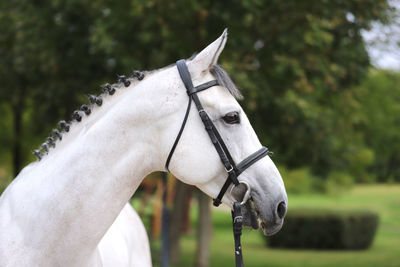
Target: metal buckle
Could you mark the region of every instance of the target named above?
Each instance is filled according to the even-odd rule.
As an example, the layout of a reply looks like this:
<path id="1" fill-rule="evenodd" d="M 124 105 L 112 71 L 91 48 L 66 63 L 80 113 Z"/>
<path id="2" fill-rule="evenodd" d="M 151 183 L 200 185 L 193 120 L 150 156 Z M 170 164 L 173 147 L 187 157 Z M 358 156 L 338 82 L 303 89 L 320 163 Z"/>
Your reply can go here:
<path id="1" fill-rule="evenodd" d="M 244 205 L 250 197 L 250 195 L 251 189 L 248 183 L 244 181 L 239 181 L 239 184 L 244 184 L 247 188 L 247 189 L 241 203 L 240 204 L 240 205 Z M 233 185 L 230 191 L 230 193 L 234 202 L 239 202 L 233 197 L 232 193 L 233 189 L 237 186 L 235 185 Z"/>
<path id="2" fill-rule="evenodd" d="M 234 223 L 238 222 L 236 221 L 239 220 L 243 221 L 243 216 L 237 216 L 235 217 L 234 218 Z"/>
<path id="3" fill-rule="evenodd" d="M 204 109 L 200 109 L 198 112 L 200 115 L 201 112 L 205 112 Z"/>
<path id="4" fill-rule="evenodd" d="M 229 169 L 228 169 L 225 167 L 226 172 L 229 173 L 232 171 L 233 171 L 233 167 L 231 164 Z"/>

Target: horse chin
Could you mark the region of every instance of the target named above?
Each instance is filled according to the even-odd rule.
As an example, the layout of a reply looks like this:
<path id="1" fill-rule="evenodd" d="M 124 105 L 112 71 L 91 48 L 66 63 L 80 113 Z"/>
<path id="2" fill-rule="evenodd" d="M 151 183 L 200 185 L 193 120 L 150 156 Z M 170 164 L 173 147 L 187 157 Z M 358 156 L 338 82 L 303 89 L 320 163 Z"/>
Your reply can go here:
<path id="1" fill-rule="evenodd" d="M 266 236 L 270 236 L 276 234 L 281 229 L 282 225 L 281 223 L 281 225 L 277 225 L 276 227 L 272 229 L 268 229 L 266 228 L 264 223 L 262 221 L 261 223 L 261 227 L 263 231 L 263 234 Z"/>
<path id="2" fill-rule="evenodd" d="M 243 221 L 243 225 L 247 227 L 250 227 L 256 230 L 260 228 L 261 227 L 264 235 L 266 236 L 270 236 L 276 234 L 281 228 L 283 224 L 276 225 L 272 227 L 268 227 L 269 224 L 264 221 L 261 217 L 256 205 L 252 199 L 249 199 L 242 207 Z"/>

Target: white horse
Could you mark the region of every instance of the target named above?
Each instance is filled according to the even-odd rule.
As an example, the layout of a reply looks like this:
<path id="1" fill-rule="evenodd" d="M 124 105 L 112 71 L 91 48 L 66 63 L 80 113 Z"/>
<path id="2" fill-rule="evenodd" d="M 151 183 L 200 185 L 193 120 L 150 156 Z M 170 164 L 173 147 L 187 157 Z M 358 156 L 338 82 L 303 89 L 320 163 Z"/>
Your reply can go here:
<path id="1" fill-rule="evenodd" d="M 156 170 L 164 170 L 164 164 L 181 125 L 188 98 L 176 66 L 171 66 L 148 73 L 142 81 L 129 80 L 130 84 L 118 87 L 114 95 L 104 98 L 101 108 L 93 105 L 91 114 L 81 111 L 76 114 L 75 119 L 82 122 L 73 122 L 68 133 L 64 133 L 60 142 L 38 161 L 26 166 L 0 198 L 0 266 L 42 266 L 151 266 L 147 238 L 139 218 L 126 204 L 146 175 Z M 201 84 L 217 78 L 230 88 L 215 86 L 198 94 L 205 109 L 209 114 L 236 162 L 239 162 L 261 147 L 260 143 L 245 114 L 232 94 L 237 92 L 222 71 L 215 78 L 215 71 L 217 60 L 227 40 L 227 31 L 187 63 L 194 85 Z M 216 197 L 226 179 L 226 172 L 193 105 L 185 129 L 169 165 L 169 170 L 184 183 L 193 184 L 212 197 Z M 247 183 L 251 188 L 251 204 L 244 214 L 246 224 L 258 228 L 253 219 L 257 216 L 265 234 L 272 234 L 278 231 L 282 225 L 285 211 L 279 210 L 282 205 L 287 206 L 287 197 L 282 179 L 272 160 L 267 155 L 238 176 L 239 180 Z M 228 192 L 222 200 L 226 205 L 233 206 L 233 196 Z M 133 250 L 142 251 L 133 258 L 130 254 Z M 231 120 L 232 114 L 238 116 L 237 120 Z"/>

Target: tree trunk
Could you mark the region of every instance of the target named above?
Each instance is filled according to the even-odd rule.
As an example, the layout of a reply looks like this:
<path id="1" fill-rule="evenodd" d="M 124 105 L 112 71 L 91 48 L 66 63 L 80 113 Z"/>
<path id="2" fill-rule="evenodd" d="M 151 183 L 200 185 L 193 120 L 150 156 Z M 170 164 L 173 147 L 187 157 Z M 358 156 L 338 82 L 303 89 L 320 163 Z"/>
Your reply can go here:
<path id="1" fill-rule="evenodd" d="M 12 106 L 13 114 L 13 138 L 12 153 L 13 173 L 14 177 L 16 177 L 21 169 L 22 162 L 21 155 L 22 123 L 23 107 L 22 102 L 22 98 L 20 95 L 17 103 Z"/>
<path id="2" fill-rule="evenodd" d="M 170 251 L 170 259 L 172 263 L 178 263 L 180 258 L 180 251 L 179 240 L 182 233 L 184 215 L 185 205 L 185 201 L 188 197 L 191 190 L 191 186 L 183 183 L 177 180 L 176 187 L 176 192 L 174 201 L 173 210 L 171 215 L 170 226 L 170 236 L 169 240 L 170 246 L 169 245 Z"/>
<path id="3" fill-rule="evenodd" d="M 187 194 L 185 199 L 184 202 L 185 202 L 183 214 L 183 219 L 182 232 L 186 234 L 190 232 L 191 228 L 190 217 L 190 212 L 191 200 L 193 192 L 195 188 L 195 187 L 192 186 Z"/>
<path id="4" fill-rule="evenodd" d="M 208 196 L 199 190 L 198 191 L 198 196 L 199 214 L 197 236 L 197 250 L 196 267 L 209 267 L 210 253 L 209 248 L 210 245 L 212 225 L 211 224 L 211 218 L 210 199 Z"/>

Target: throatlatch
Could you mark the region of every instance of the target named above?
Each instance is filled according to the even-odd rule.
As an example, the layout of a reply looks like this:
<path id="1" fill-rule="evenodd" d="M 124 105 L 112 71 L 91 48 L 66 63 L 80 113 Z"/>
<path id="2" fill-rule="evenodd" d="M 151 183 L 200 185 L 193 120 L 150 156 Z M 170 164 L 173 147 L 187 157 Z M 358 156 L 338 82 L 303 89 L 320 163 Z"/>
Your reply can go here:
<path id="1" fill-rule="evenodd" d="M 212 142 L 228 175 L 227 179 L 220 191 L 218 195 L 213 201 L 213 206 L 218 206 L 222 203 L 222 199 L 227 190 L 232 183 L 236 186 L 239 184 L 238 176 L 257 161 L 269 154 L 268 148 L 263 147 L 246 158 L 236 165 L 228 149 L 215 126 L 202 105 L 197 94 L 199 92 L 207 89 L 213 86 L 219 85 L 218 80 L 213 80 L 200 85 L 194 88 L 185 60 L 179 60 L 176 63 L 180 76 L 186 88 L 189 99 L 185 115 L 180 129 L 171 149 L 166 161 L 165 168 L 169 173 L 169 165 L 174 152 L 180 139 L 186 124 L 191 107 L 192 99 L 195 104 L 198 111 L 199 115 Z M 242 230 L 243 219 L 241 211 L 241 202 L 234 202 L 232 214 L 235 243 L 235 249 L 236 267 L 243 267 L 242 253 L 240 241 L 240 238 Z"/>

